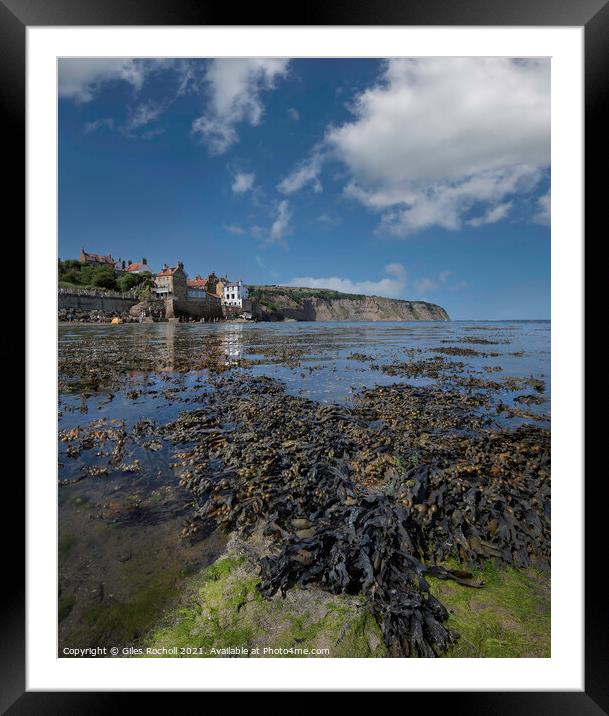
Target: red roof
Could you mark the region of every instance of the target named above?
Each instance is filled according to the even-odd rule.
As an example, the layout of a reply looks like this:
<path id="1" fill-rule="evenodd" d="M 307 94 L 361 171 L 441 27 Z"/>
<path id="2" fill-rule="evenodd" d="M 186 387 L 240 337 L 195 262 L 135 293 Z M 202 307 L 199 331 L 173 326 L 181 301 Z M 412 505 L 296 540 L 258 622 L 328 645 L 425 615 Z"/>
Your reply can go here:
<path id="1" fill-rule="evenodd" d="M 192 279 L 187 281 L 187 283 L 188 287 L 193 288 L 202 288 L 206 286 L 206 280 L 199 277 L 199 278 Z"/>
<path id="2" fill-rule="evenodd" d="M 144 269 L 142 268 L 147 268 L 147 264 L 141 263 L 143 262 L 139 262 L 137 263 L 131 263 L 126 267 L 125 271 L 129 272 L 130 271 L 136 271 Z"/>
<path id="3" fill-rule="evenodd" d="M 173 267 L 168 267 L 157 273 L 157 276 L 169 276 L 173 275 L 177 270 L 180 267 L 177 266 Z"/>

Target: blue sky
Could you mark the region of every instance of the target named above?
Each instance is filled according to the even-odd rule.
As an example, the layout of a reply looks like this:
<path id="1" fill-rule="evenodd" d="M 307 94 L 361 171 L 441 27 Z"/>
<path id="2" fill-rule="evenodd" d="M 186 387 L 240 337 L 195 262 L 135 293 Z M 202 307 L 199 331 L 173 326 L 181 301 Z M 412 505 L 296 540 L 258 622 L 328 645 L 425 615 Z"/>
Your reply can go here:
<path id="1" fill-rule="evenodd" d="M 490 58 L 434 58 L 419 60 L 149 60 L 143 59 L 61 60 L 59 70 L 59 257 L 77 257 L 81 248 L 137 261 L 145 256 L 153 269 L 182 260 L 189 275 L 217 272 L 249 283 L 299 285 L 438 302 L 456 319 L 519 319 L 550 318 L 550 150 L 549 61 Z"/>

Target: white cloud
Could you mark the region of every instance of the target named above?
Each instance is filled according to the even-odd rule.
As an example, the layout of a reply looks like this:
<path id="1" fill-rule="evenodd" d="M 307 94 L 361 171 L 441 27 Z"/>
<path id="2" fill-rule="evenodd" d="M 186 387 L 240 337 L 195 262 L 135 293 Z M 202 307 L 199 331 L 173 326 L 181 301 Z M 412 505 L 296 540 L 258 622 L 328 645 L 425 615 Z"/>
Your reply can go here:
<path id="1" fill-rule="evenodd" d="M 200 85 L 200 73 L 197 71 L 198 67 L 198 61 L 185 60 L 177 60 L 174 66 L 178 77 L 178 84 L 176 94 L 179 97 L 199 89 Z"/>
<path id="2" fill-rule="evenodd" d="M 353 184 L 346 188 L 346 194 L 357 199 L 370 208 L 381 211 L 381 230 L 400 237 L 434 226 L 439 226 L 448 230 L 456 230 L 461 227 L 464 215 L 473 207 L 482 203 L 488 206 L 487 212 L 491 215 L 499 203 L 508 196 L 531 191 L 538 183 L 543 175 L 539 168 L 527 165 L 519 165 L 502 169 L 485 171 L 454 182 L 442 182 L 422 188 L 404 187 L 390 187 L 367 192 Z"/>
<path id="3" fill-rule="evenodd" d="M 278 272 L 271 269 L 264 263 L 260 255 L 256 253 L 255 258 L 256 262 L 261 269 L 266 272 L 270 274 L 273 278 L 277 278 L 280 274 Z"/>
<path id="4" fill-rule="evenodd" d="M 251 225 L 242 233 L 247 233 L 257 240 L 262 248 L 275 245 L 286 246 L 287 243 L 285 237 L 291 233 L 292 229 L 291 221 L 292 217 L 292 213 L 288 200 L 283 200 L 276 204 L 272 214 L 272 222 L 270 226 Z"/>
<path id="5" fill-rule="evenodd" d="M 539 198 L 537 202 L 537 210 L 533 218 L 536 223 L 547 225 L 550 225 L 551 207 L 551 194 L 549 190 L 547 193 Z"/>
<path id="6" fill-rule="evenodd" d="M 211 61 L 207 69 L 206 77 L 209 93 L 209 103 L 204 114 L 193 122 L 192 133 L 201 135 L 211 154 L 222 154 L 239 139 L 235 127 L 243 121 L 255 127 L 260 123 L 264 109 L 260 96 L 263 91 L 273 89 L 278 78 L 286 75 L 289 61 L 282 59 L 272 59 L 256 58 L 254 59 L 219 59 Z"/>
<path id="7" fill-rule="evenodd" d="M 264 227 L 257 225 L 252 225 L 249 229 L 249 231 L 254 238 L 260 239 L 264 238 L 267 233 Z"/>
<path id="8" fill-rule="evenodd" d="M 317 220 L 321 223 L 330 226 L 335 226 L 339 224 L 339 220 L 333 217 L 326 213 L 324 213 L 319 216 Z"/>
<path id="9" fill-rule="evenodd" d="M 504 219 L 511 209 L 513 202 L 509 202 L 499 204 L 489 209 L 481 216 L 473 218 L 467 221 L 467 224 L 474 227 L 478 227 L 482 225 L 496 223 Z"/>
<path id="10" fill-rule="evenodd" d="M 418 280 L 414 283 L 414 287 L 418 295 L 423 295 L 430 291 L 434 291 L 439 289 L 452 291 L 466 288 L 468 284 L 464 281 L 459 281 L 453 284 L 450 280 L 453 275 L 453 272 L 449 270 L 444 270 L 437 275 L 437 278 L 425 277 Z"/>
<path id="11" fill-rule="evenodd" d="M 229 224 L 224 226 L 224 229 L 229 232 L 235 235 L 242 235 L 246 232 L 245 231 L 242 227 L 233 224 Z"/>
<path id="12" fill-rule="evenodd" d="M 114 120 L 111 118 L 101 118 L 85 124 L 83 130 L 84 134 L 88 134 L 103 128 L 111 130 L 114 128 Z"/>
<path id="13" fill-rule="evenodd" d="M 255 178 L 255 173 L 238 172 L 234 177 L 232 185 L 232 191 L 237 194 L 244 193 L 252 189 L 254 184 Z"/>
<path id="14" fill-rule="evenodd" d="M 165 107 L 148 101 L 139 105 L 133 110 L 131 110 L 126 129 L 129 131 L 136 130 L 146 126 L 157 119 L 164 111 Z"/>
<path id="15" fill-rule="evenodd" d="M 300 115 L 298 111 L 294 108 L 288 108 L 287 112 L 289 117 L 294 121 L 298 121 L 300 119 Z"/>
<path id="16" fill-rule="evenodd" d="M 125 137 L 132 138 L 149 139 L 163 132 L 160 128 L 146 129 L 149 124 L 157 120 L 180 96 L 198 87 L 197 61 L 188 60 L 111 58 L 93 59 L 89 58 L 75 59 L 70 58 L 59 60 L 59 96 L 80 103 L 90 102 L 106 83 L 115 82 L 123 82 L 131 86 L 137 95 L 152 74 L 163 72 L 174 73 L 174 88 L 160 103 L 148 100 L 127 108 L 127 117 L 122 123 L 110 118 L 84 124 L 84 132 L 88 133 L 104 127 L 120 131 Z"/>
<path id="17" fill-rule="evenodd" d="M 400 237 L 435 225 L 452 231 L 460 228 L 468 212 L 478 207 L 491 219 L 506 210 L 498 206 L 510 204 L 509 197 L 530 191 L 538 184 L 550 162 L 550 88 L 548 60 L 515 61 L 508 58 L 430 58 L 388 61 L 377 84 L 357 95 L 350 106 L 354 119 L 339 126 L 328 126 L 322 145 L 313 148 L 308 158 L 280 183 L 279 189 L 289 194 L 310 183 L 317 187 L 324 161 L 330 158 L 347 166 L 349 177 L 345 193 L 381 215 L 380 229 Z"/>
<path id="18" fill-rule="evenodd" d="M 280 192 L 288 195 L 297 192 L 309 184 L 312 184 L 315 193 L 320 193 L 323 189 L 319 177 L 325 158 L 320 147 L 316 147 L 311 153 L 309 157 L 302 162 L 287 176 L 281 181 L 277 187 Z"/>
<path id="19" fill-rule="evenodd" d="M 292 213 L 289 207 L 289 202 L 286 200 L 282 200 L 278 205 L 275 219 L 272 224 L 269 233 L 269 235 L 265 243 L 268 244 L 284 244 L 284 238 L 291 230 L 290 222 L 292 217 Z"/>
<path id="20" fill-rule="evenodd" d="M 71 98 L 79 102 L 88 102 L 92 100 L 96 92 L 103 83 L 118 80 L 126 82 L 137 90 L 141 89 L 146 72 L 146 65 L 141 61 L 125 58 L 61 58 L 58 66 L 59 96 L 65 98 Z"/>
<path id="21" fill-rule="evenodd" d="M 337 277 L 316 278 L 311 276 L 294 278 L 286 285 L 298 287 L 323 288 L 349 293 L 381 296 L 394 298 L 402 296 L 406 286 L 406 269 L 401 263 L 390 263 L 385 268 L 386 277 L 376 280 L 354 281 L 350 279 Z"/>
<path id="22" fill-rule="evenodd" d="M 434 280 L 430 278 L 424 278 L 419 280 L 415 283 L 415 287 L 417 291 L 421 294 L 425 293 L 432 290 L 437 289 L 438 283 Z"/>

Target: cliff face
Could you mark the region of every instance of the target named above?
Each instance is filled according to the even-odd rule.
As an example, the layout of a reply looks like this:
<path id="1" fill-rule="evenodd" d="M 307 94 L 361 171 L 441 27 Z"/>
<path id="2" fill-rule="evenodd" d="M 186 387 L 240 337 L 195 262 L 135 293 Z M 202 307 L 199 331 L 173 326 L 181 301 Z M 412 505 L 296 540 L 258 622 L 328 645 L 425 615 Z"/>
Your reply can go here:
<path id="1" fill-rule="evenodd" d="M 261 320 L 274 320 L 293 319 L 301 321 L 377 321 L 450 320 L 446 311 L 438 305 L 420 301 L 409 301 L 372 296 L 345 294 L 334 291 L 319 289 L 296 288 L 276 286 L 250 286 L 250 296 L 255 302 L 255 313 Z"/>

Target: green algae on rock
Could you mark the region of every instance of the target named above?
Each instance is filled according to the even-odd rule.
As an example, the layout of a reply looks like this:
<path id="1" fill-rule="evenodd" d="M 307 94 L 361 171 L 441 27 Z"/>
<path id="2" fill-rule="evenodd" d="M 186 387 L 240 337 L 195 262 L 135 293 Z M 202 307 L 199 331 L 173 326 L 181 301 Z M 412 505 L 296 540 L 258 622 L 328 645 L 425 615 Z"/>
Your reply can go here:
<path id="1" fill-rule="evenodd" d="M 263 599 L 258 588 L 260 579 L 255 565 L 242 554 L 230 552 L 192 579 L 178 605 L 167 613 L 159 626 L 142 641 L 146 656 L 167 656 L 168 651 L 179 657 L 247 656 L 256 657 L 329 657 L 364 658 L 386 656 L 386 651 L 379 628 L 361 598 L 345 595 L 333 595 L 318 588 L 291 590 L 284 598 L 277 596 L 269 600 Z"/>

